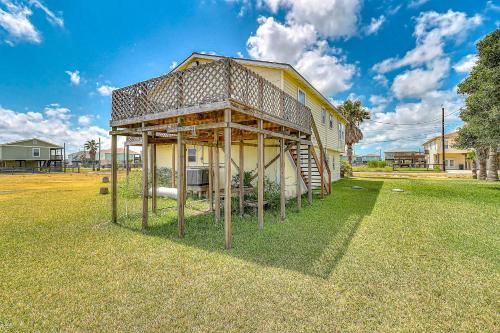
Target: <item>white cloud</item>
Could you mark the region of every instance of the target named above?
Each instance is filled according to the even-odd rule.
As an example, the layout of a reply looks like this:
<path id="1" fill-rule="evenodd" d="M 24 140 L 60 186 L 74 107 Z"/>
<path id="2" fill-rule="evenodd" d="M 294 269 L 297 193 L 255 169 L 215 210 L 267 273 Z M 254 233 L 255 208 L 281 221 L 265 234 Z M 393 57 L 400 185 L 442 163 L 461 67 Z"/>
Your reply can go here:
<path id="1" fill-rule="evenodd" d="M 20 42 L 25 42 L 37 44 L 41 43 L 42 39 L 41 33 L 36 28 L 30 19 L 33 13 L 31 6 L 44 12 L 49 22 L 56 26 L 63 27 L 64 23 L 62 17 L 55 14 L 39 0 L 14 1 L 10 0 L 0 0 L 0 28 L 6 32 L 5 42 L 12 46 Z"/>
<path id="2" fill-rule="evenodd" d="M 481 16 L 477 15 L 468 18 L 464 12 L 456 12 L 449 10 L 448 12 L 441 14 L 433 11 L 421 13 L 417 19 L 414 34 L 416 38 L 416 44 L 415 48 L 407 52 L 404 57 L 400 58 L 396 57 L 387 59 L 373 66 L 374 70 L 380 73 L 385 73 L 401 67 L 410 66 L 414 67 L 431 62 L 435 59 L 444 56 L 444 42 L 450 40 L 458 43 L 462 41 L 468 31 L 482 22 Z"/>
<path id="3" fill-rule="evenodd" d="M 64 26 L 64 21 L 62 17 L 55 14 L 39 0 L 29 0 L 29 4 L 30 3 L 34 6 L 42 10 L 46 15 L 49 22 L 57 26 L 62 27 Z"/>
<path id="4" fill-rule="evenodd" d="M 97 88 L 98 93 L 103 96 L 109 96 L 111 95 L 113 90 L 117 89 L 118 88 L 108 85 L 102 85 Z"/>
<path id="5" fill-rule="evenodd" d="M 69 152 L 78 150 L 83 146 L 84 142 L 90 139 L 96 139 L 101 138 L 104 147 L 110 145 L 110 139 L 108 134 L 108 130 L 97 126 L 87 126 L 73 127 L 70 121 L 70 110 L 57 104 L 53 104 L 46 107 L 43 112 L 19 112 L 4 108 L 0 106 L 0 142 L 7 142 L 36 137 L 45 140 L 61 145 L 65 142 Z"/>
<path id="6" fill-rule="evenodd" d="M 418 101 L 409 103 L 400 103 L 395 107 L 394 111 L 389 112 L 371 113 L 371 120 L 362 123 L 361 127 L 364 134 L 364 138 L 361 144 L 365 146 L 379 144 L 383 141 L 394 140 L 385 144 L 386 148 L 397 147 L 403 147 L 422 148 L 422 143 L 427 139 L 439 133 L 441 124 L 441 107 L 443 106 L 448 117 L 446 117 L 446 123 L 458 124 L 460 121 L 458 117 L 458 111 L 463 104 L 463 97 L 457 94 L 455 88 L 444 91 L 432 91 L 422 96 Z M 375 102 L 383 102 L 383 99 L 371 98 Z M 410 126 L 397 124 L 416 124 Z"/>
<path id="7" fill-rule="evenodd" d="M 465 56 L 462 59 L 454 65 L 453 68 L 456 72 L 463 73 L 469 73 L 477 62 L 478 58 L 476 54 L 470 54 Z"/>
<path id="8" fill-rule="evenodd" d="M 354 36 L 357 30 L 358 21 L 362 4 L 362 0 L 333 0 L 329 1 L 321 0 L 259 0 L 260 4 L 266 4 L 273 12 L 277 12 L 279 8 L 283 8 L 287 9 L 286 19 L 290 24 L 305 25 L 314 25 L 317 32 L 323 36 L 328 37 L 337 38 L 341 37 L 348 38 Z"/>
<path id="9" fill-rule="evenodd" d="M 79 85 L 80 84 L 81 78 L 79 74 L 81 72 L 77 71 L 79 70 L 71 71 L 68 70 L 64 72 L 68 75 L 69 75 L 71 84 L 75 85 Z"/>
<path id="10" fill-rule="evenodd" d="M 300 58 L 296 64 L 296 68 L 300 72 L 322 93 L 329 96 L 341 91 L 344 91 L 348 89 L 352 86 L 351 80 L 356 72 L 356 66 L 349 64 L 343 64 L 340 59 L 333 55 L 327 54 L 325 50 L 328 46 L 320 47 L 313 50 L 305 52 Z"/>
<path id="11" fill-rule="evenodd" d="M 44 112 L 45 113 L 47 117 L 54 119 L 65 120 L 69 120 L 70 116 L 70 111 L 68 108 L 62 107 L 58 104 L 56 102 L 45 107 Z"/>
<path id="12" fill-rule="evenodd" d="M 449 59 L 445 59 L 437 59 L 430 64 L 427 69 L 423 69 L 419 68 L 405 71 L 401 74 L 397 75 L 393 82 L 391 89 L 397 98 L 418 97 L 436 89 L 440 86 L 442 79 L 445 77 L 449 70 Z"/>
<path id="13" fill-rule="evenodd" d="M 378 18 L 372 18 L 370 23 L 365 29 L 365 33 L 366 35 L 370 35 L 376 33 L 381 27 L 385 21 L 385 17 L 386 16 L 382 15 L 377 19 Z"/>
<path id="14" fill-rule="evenodd" d="M 371 114 L 375 113 L 384 112 L 387 105 L 393 100 L 389 97 L 387 97 L 380 95 L 371 95 L 369 99 L 369 101 L 372 107 L 370 108 Z"/>
<path id="15" fill-rule="evenodd" d="M 357 70 L 355 65 L 347 64 L 344 57 L 340 56 L 341 50 L 329 46 L 328 42 L 317 33 L 315 26 L 308 24 L 298 24 L 294 22 L 280 23 L 272 17 L 259 17 L 259 26 L 255 35 L 249 37 L 247 44 L 248 53 L 253 58 L 263 60 L 287 63 L 293 65 L 300 72 L 316 87 L 325 95 L 329 95 L 349 89 L 352 85 L 351 81 Z"/>
<path id="16" fill-rule="evenodd" d="M 382 86 L 387 87 L 388 85 L 388 80 L 385 76 L 385 75 L 378 73 L 372 78 L 376 81 L 382 85 Z"/>
<path id="17" fill-rule="evenodd" d="M 169 67 L 170 70 L 175 69 L 173 68 L 177 67 L 178 64 L 177 61 L 173 61 Z"/>
<path id="18" fill-rule="evenodd" d="M 18 5 L 11 2 L 2 0 L 0 3 L 0 27 L 4 29 L 7 33 L 5 42 L 12 46 L 21 41 L 39 44 L 42 39 L 40 34 L 31 22 L 29 18 L 33 13 L 29 8 L 22 5 Z M 1 8 L 2 3 L 5 7 L 5 10 Z"/>
<path id="19" fill-rule="evenodd" d="M 87 115 L 83 115 L 78 118 L 78 123 L 81 125 L 86 126 L 90 124 L 91 122 L 91 117 Z"/>
<path id="20" fill-rule="evenodd" d="M 236 53 L 238 58 L 244 58 L 244 57 L 241 51 L 239 51 Z"/>
<path id="21" fill-rule="evenodd" d="M 272 17 L 260 17 L 258 20 L 259 26 L 255 35 L 250 37 L 247 42 L 249 56 L 257 59 L 290 63 L 295 63 L 306 49 L 313 45 L 316 41 L 316 33 L 312 25 L 285 25 L 278 22 Z"/>
<path id="22" fill-rule="evenodd" d="M 415 8 L 419 7 L 424 4 L 430 1 L 431 0 L 411 0 L 408 5 L 409 8 Z"/>

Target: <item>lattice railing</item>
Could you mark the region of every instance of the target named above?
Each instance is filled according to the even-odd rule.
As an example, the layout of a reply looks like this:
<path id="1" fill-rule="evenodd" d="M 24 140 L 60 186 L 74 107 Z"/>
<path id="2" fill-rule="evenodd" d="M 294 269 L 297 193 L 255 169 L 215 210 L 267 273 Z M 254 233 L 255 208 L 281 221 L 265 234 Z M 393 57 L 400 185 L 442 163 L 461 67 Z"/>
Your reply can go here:
<path id="1" fill-rule="evenodd" d="M 120 121 L 137 118 L 150 114 L 210 103 L 224 101 L 230 98 L 254 108 L 261 112 L 287 121 L 295 125 L 309 130 L 311 126 L 311 110 L 259 75 L 233 60 L 225 58 L 220 60 L 196 66 L 182 71 L 174 72 L 113 91 L 112 102 L 112 121 Z"/>

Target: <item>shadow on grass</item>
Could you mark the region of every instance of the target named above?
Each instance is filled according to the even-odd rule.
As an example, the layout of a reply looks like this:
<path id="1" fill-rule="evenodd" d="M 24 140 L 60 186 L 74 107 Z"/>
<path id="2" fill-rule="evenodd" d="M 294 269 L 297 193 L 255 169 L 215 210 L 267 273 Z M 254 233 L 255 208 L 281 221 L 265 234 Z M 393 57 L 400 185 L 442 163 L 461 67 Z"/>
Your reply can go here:
<path id="1" fill-rule="evenodd" d="M 151 215 L 150 226 L 146 231 L 140 231 L 140 218 L 135 215 L 120 219 L 120 226 L 151 236 L 165 238 L 186 245 L 231 256 L 263 265 L 297 271 L 312 276 L 327 278 L 335 268 L 345 254 L 364 216 L 370 215 L 384 181 L 371 180 L 347 179 L 335 183 L 331 195 L 322 200 L 316 197 L 310 207 L 304 199 L 303 209 L 297 213 L 294 204 L 287 205 L 287 220 L 280 224 L 278 214 L 266 213 L 264 230 L 258 230 L 256 216 L 250 216 L 241 218 L 233 214 L 233 248 L 228 251 L 224 250 L 223 224 L 215 224 L 211 214 L 201 214 L 199 210 L 188 210 L 186 220 L 186 236 L 180 240 L 177 235 L 176 209 L 156 215 Z M 350 189 L 354 185 L 363 187 L 362 191 Z"/>

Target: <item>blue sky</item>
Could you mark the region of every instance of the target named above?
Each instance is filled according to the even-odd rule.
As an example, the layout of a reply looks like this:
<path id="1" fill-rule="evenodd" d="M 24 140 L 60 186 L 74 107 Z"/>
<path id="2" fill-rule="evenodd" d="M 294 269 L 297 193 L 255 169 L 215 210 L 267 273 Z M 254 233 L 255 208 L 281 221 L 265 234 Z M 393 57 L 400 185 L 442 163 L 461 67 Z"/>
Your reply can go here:
<path id="1" fill-rule="evenodd" d="M 288 62 L 294 66 L 336 103 L 348 98 L 359 98 L 372 112 L 372 120 L 363 125 L 365 140 L 356 146 L 356 152 L 361 153 L 396 147 L 418 148 L 424 140 L 438 132 L 441 104 L 446 108 L 448 131 L 461 125 L 456 112 L 463 104 L 463 99 L 454 92 L 455 87 L 466 75 L 474 61 L 475 42 L 500 25 L 500 4 L 491 1 L 393 0 L 266 0 L 140 1 L 96 1 L 0 0 L 0 142 L 34 136 L 68 144 L 70 150 L 76 150 L 87 139 L 101 137 L 106 145 L 110 142 L 107 135 L 110 112 L 110 93 L 113 89 L 168 72 L 173 64 L 181 61 L 194 51 Z"/>

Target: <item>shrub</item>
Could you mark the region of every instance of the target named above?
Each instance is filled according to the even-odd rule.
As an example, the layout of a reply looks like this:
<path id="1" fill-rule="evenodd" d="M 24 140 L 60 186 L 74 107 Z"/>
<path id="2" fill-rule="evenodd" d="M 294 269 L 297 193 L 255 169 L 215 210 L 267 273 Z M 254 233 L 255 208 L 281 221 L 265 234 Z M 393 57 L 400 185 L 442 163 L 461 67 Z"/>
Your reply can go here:
<path id="1" fill-rule="evenodd" d="M 254 171 L 245 171 L 244 174 L 244 187 L 252 187 L 251 182 L 255 173 Z M 239 186 L 239 174 L 235 174 L 237 175 L 233 175 L 232 180 L 232 186 L 238 188 Z"/>
<path id="2" fill-rule="evenodd" d="M 373 161 L 368 161 L 368 167 L 373 168 L 384 168 L 386 166 L 386 162 L 385 161 L 381 161 L 371 160 Z"/>
<path id="3" fill-rule="evenodd" d="M 169 187 L 171 186 L 172 182 L 172 172 L 171 168 L 163 167 L 157 168 L 157 172 L 158 186 Z"/>
<path id="4" fill-rule="evenodd" d="M 341 160 L 340 171 L 342 177 L 348 177 L 352 176 L 352 167 L 347 161 L 343 160 Z"/>
<path id="5" fill-rule="evenodd" d="M 437 172 L 441 172 L 441 167 L 438 165 L 434 165 L 433 170 Z"/>

